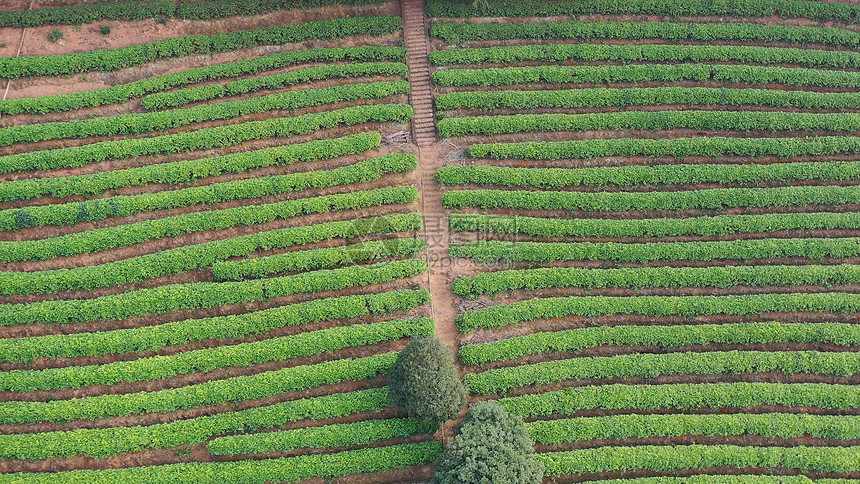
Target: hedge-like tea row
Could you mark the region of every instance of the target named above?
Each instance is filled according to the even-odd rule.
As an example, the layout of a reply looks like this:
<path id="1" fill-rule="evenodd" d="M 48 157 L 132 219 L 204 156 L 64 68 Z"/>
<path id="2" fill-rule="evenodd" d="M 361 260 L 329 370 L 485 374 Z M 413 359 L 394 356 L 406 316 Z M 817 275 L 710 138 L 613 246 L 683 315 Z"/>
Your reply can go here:
<path id="1" fill-rule="evenodd" d="M 709 217 L 645 219 L 634 220 L 584 219 L 567 220 L 527 217 L 492 216 L 471 214 L 451 214 L 450 225 L 452 231 L 474 231 L 489 233 L 525 234 L 542 237 L 666 237 L 686 235 L 705 236 L 719 236 L 731 234 L 771 232 L 793 230 L 860 229 L 860 214 L 852 212 L 842 213 L 826 213 L 803 213 L 748 215 L 725 215 Z"/>
<path id="2" fill-rule="evenodd" d="M 471 158 L 552 160 L 567 159 L 591 159 L 609 156 L 635 156 L 684 158 L 694 156 L 719 157 L 723 156 L 760 158 L 767 156 L 776 156 L 780 158 L 853 154 L 860 152 L 860 137 L 829 137 L 752 138 L 702 137 L 693 138 L 651 139 L 624 138 L 551 142 L 493 143 L 469 145 L 468 153 Z"/>
<path id="3" fill-rule="evenodd" d="M 368 235 L 387 234 L 420 229 L 422 221 L 418 214 L 400 214 L 391 216 L 350 220 L 266 231 L 239 237 L 180 247 L 98 265 L 52 270 L 28 272 L 0 271 L 0 293 L 13 294 L 51 293 L 66 290 L 91 290 L 95 288 L 116 286 L 196 269 L 203 269 L 231 257 L 247 256 L 257 250 L 283 248 L 336 238 L 351 239 Z M 377 258 L 419 253 L 425 247 L 421 241 L 401 244 L 389 243 L 390 256 L 379 250 L 373 252 L 359 246 L 289 252 L 293 256 L 285 256 L 281 269 L 269 273 L 327 268 Z M 371 242 L 368 244 L 382 244 L 385 242 Z"/>
<path id="4" fill-rule="evenodd" d="M 270 256 L 233 261 L 217 262 L 212 267 L 212 272 L 217 281 L 238 280 L 249 278 L 258 278 L 295 271 L 304 271 L 352 264 L 363 261 L 415 255 L 426 249 L 428 245 L 424 240 L 416 238 L 390 238 L 377 241 L 363 242 L 350 245 L 302 251 L 293 251 Z"/>
<path id="5" fill-rule="evenodd" d="M 153 448 L 191 445 L 205 441 L 215 435 L 244 432 L 254 432 L 260 429 L 282 426 L 291 422 L 342 417 L 361 412 L 377 410 L 387 405 L 387 387 L 289 401 L 272 405 L 144 426 L 121 427 L 4 435 L 0 435 L 0 459 L 22 459 L 37 460 L 85 455 L 98 458 Z"/>
<path id="6" fill-rule="evenodd" d="M 234 16 L 242 16 L 257 15 L 280 10 L 307 9 L 333 5 L 358 5 L 381 4 L 384 0 L 212 0 L 208 1 L 181 1 L 176 11 L 176 16 L 180 18 L 198 20 L 204 20 Z"/>
<path id="7" fill-rule="evenodd" d="M 712 183 L 731 185 L 757 185 L 765 183 L 789 183 L 797 181 L 819 180 L 828 181 L 860 180 L 860 162 L 799 162 L 795 163 L 753 164 L 679 164 L 648 166 L 630 165 L 611 167 L 577 168 L 519 168 L 499 166 L 459 165 L 447 165 L 438 170 L 435 177 L 440 184 L 449 186 L 475 184 L 482 186 L 502 186 L 545 189 L 555 189 L 581 186 L 598 188 L 607 187 L 630 187 L 662 185 Z"/>
<path id="8" fill-rule="evenodd" d="M 314 39 L 332 39 L 358 35 L 380 36 L 398 31 L 402 25 L 402 17 L 388 16 L 384 17 L 352 17 L 323 20 L 208 35 L 193 35 L 108 50 L 48 56 L 29 56 L 0 58 L 0 78 L 17 78 L 25 76 L 59 76 L 94 71 L 112 71 L 141 65 L 158 60 L 192 55 L 232 51 L 264 45 L 280 45 Z"/>
<path id="9" fill-rule="evenodd" d="M 426 465 L 437 459 L 443 450 L 441 442 L 432 441 L 426 442 L 351 450 L 330 454 L 309 455 L 287 458 L 225 462 L 194 462 L 145 467 L 132 467 L 102 470 L 81 470 L 47 473 L 13 473 L 0 475 L 0 483 L 43 484 L 75 484 L 83 482 L 90 484 L 112 484 L 118 482 L 168 482 L 172 484 L 221 484 L 232 481 L 247 484 L 264 484 L 270 482 L 296 482 L 313 478 L 332 479 L 349 474 L 383 472 L 390 469 Z"/>
<path id="10" fill-rule="evenodd" d="M 110 159 L 126 159 L 149 155 L 163 155 L 239 145 L 248 141 L 278 137 L 283 138 L 312 133 L 319 130 L 330 129 L 342 124 L 349 126 L 370 122 L 394 122 L 405 123 L 411 119 L 413 112 L 411 106 L 398 104 L 379 104 L 375 105 L 354 106 L 336 110 L 307 114 L 295 117 L 275 118 L 232 125 L 204 128 L 199 130 L 147 138 L 104 141 L 75 147 L 30 152 L 0 157 L 0 173 L 8 173 L 82 166 Z"/>
<path id="11" fill-rule="evenodd" d="M 764 323 L 738 323 L 664 326 L 660 325 L 610 326 L 591 327 L 553 332 L 542 332 L 486 343 L 461 346 L 459 355 L 463 364 L 478 365 L 535 354 L 555 352 L 575 352 L 603 345 L 616 346 L 653 346 L 661 348 L 675 348 L 692 345 L 725 344 L 817 343 L 823 343 L 848 347 L 860 345 L 860 326 L 853 324 L 831 323 L 791 323 L 768 322 Z"/>
<path id="12" fill-rule="evenodd" d="M 773 133 L 791 131 L 806 131 L 855 132 L 860 130 L 860 113 L 807 113 L 785 112 L 729 111 L 624 111 L 614 112 L 578 114 L 525 114 L 447 118 L 440 120 L 437 125 L 440 135 L 444 137 L 487 136 L 527 132 L 583 131 L 598 130 L 646 130 L 657 131 L 683 128 L 703 130 L 769 131 Z"/>
<path id="13" fill-rule="evenodd" d="M 775 470 L 780 469 L 795 469 L 803 471 L 842 473 L 857 472 L 860 468 L 856 456 L 859 449 L 855 447 L 763 447 L 720 445 L 692 445 L 679 446 L 637 446 L 631 447 L 615 446 L 554 453 L 538 454 L 545 465 L 545 476 L 607 472 L 621 472 L 644 469 L 644 470 L 670 472 L 701 468 L 727 467 L 741 469 L 754 468 Z"/>
<path id="14" fill-rule="evenodd" d="M 814 293 L 806 294 L 796 293 L 792 294 L 770 294 L 715 296 L 686 296 L 574 297 L 540 298 L 468 312 L 457 317 L 456 322 L 461 332 L 470 332 L 478 328 L 495 328 L 538 319 L 551 319 L 574 315 L 591 316 L 633 314 L 656 316 L 668 316 L 672 315 L 693 316 L 718 314 L 735 315 L 756 315 L 772 312 L 829 312 L 844 314 L 860 312 L 860 295 L 845 293 Z"/>
<path id="15" fill-rule="evenodd" d="M 860 53 L 851 51 L 834 51 L 791 48 L 723 45 L 618 45 L 582 44 L 553 44 L 504 47 L 470 48 L 434 51 L 430 55 L 431 62 L 438 66 L 494 64 L 511 64 L 530 61 L 540 61 L 548 63 L 558 63 L 574 61 L 631 63 L 636 62 L 667 62 L 686 63 L 725 62 L 750 63 L 767 65 L 780 64 L 790 64 L 810 68 L 860 68 Z"/>
<path id="16" fill-rule="evenodd" d="M 604 357 L 584 357 L 503 368 L 468 374 L 464 378 L 464 382 L 473 395 L 505 394 L 517 388 L 550 384 L 570 380 L 593 379 L 610 379 L 636 377 L 655 378 L 662 375 L 735 375 L 776 372 L 788 375 L 809 374 L 836 376 L 852 376 L 860 372 L 860 354 L 851 352 L 777 351 L 772 352 L 754 351 L 716 351 L 701 353 L 633 354 Z"/>
<path id="17" fill-rule="evenodd" d="M 69 225 L 131 215 L 146 212 L 201 205 L 208 205 L 243 199 L 267 197 L 313 189 L 318 190 L 338 186 L 344 186 L 375 181 L 387 174 L 403 173 L 416 169 L 417 157 L 411 154 L 393 153 L 329 170 L 310 171 L 283 175 L 257 177 L 186 188 L 134 195 L 123 195 L 78 202 L 42 205 L 18 209 L 0 210 L 0 230 L 15 230 L 20 228 L 50 225 Z"/>
<path id="18" fill-rule="evenodd" d="M 139 167 L 63 177 L 35 178 L 16 180 L 0 183 L 0 201 L 24 200 L 47 196 L 62 198 L 74 195 L 95 196 L 107 190 L 150 184 L 167 184 L 172 185 L 187 184 L 203 178 L 231 173 L 240 173 L 254 169 L 272 166 L 283 166 L 301 162 L 310 162 L 363 153 L 380 147 L 381 135 L 377 132 L 363 132 L 339 138 L 325 139 L 208 158 L 152 164 Z"/>
<path id="19" fill-rule="evenodd" d="M 103 20 L 126 20 L 135 21 L 147 18 L 180 18 L 202 20 L 240 15 L 255 15 L 283 9 L 308 8 L 339 4 L 354 5 L 379 4 L 381 0 L 306 0 L 289 2 L 266 0 L 227 0 L 188 2 L 182 2 L 177 6 L 177 2 L 157 1 L 126 1 L 88 4 L 26 10 L 12 10 L 0 12 L 0 27 L 30 27 L 56 24 L 77 25 Z"/>
<path id="20" fill-rule="evenodd" d="M 590 484 L 856 484 L 860 481 L 853 479 L 818 479 L 814 480 L 804 475 L 790 476 L 750 475 L 718 475 L 698 474 L 685 477 L 653 477 L 589 481 Z"/>
<path id="21" fill-rule="evenodd" d="M 608 66 L 566 66 L 548 65 L 524 67 L 509 67 L 474 69 L 452 69 L 438 70 L 432 74 L 433 83 L 445 86 L 501 86 L 519 84 L 562 83 L 592 83 L 596 84 L 657 82 L 667 84 L 685 81 L 751 84 L 781 84 L 791 86 L 817 86 L 850 88 L 860 87 L 860 72 L 798 68 L 735 65 L 681 64 L 629 64 Z"/>
<path id="22" fill-rule="evenodd" d="M 665 87 L 648 88 L 626 88 L 622 89 L 600 88 L 565 90 L 509 91 L 462 91 L 437 95 L 434 102 L 438 110 L 477 109 L 488 111 L 496 109 L 513 109 L 526 110 L 542 108 L 575 108 L 588 107 L 599 108 L 612 107 L 672 105 L 677 104 L 700 106 L 726 105 L 731 106 L 763 106 L 810 109 L 857 109 L 860 105 L 860 93 L 829 93 L 802 91 L 788 91 L 772 89 L 745 89 Z"/>
<path id="23" fill-rule="evenodd" d="M 844 440 L 854 440 L 860 438 L 860 417 L 852 416 L 810 415 L 783 413 L 761 414 L 703 415 L 622 415 L 566 419 L 526 423 L 530 434 L 537 443 L 548 445 L 599 439 L 615 439 L 683 436 L 687 435 L 720 436 L 737 436 L 752 435 L 787 439 L 805 437 Z"/>
<path id="24" fill-rule="evenodd" d="M 494 296 L 503 292 L 575 287 L 586 289 L 611 288 L 628 288 L 632 290 L 646 288 L 677 288 L 694 287 L 715 288 L 775 286 L 788 287 L 798 285 L 831 286 L 860 283 L 860 265 L 841 264 L 837 265 L 778 265 L 707 267 L 658 267 L 595 269 L 571 268 L 543 268 L 489 272 L 457 279 L 453 284 L 453 292 L 461 297 L 476 299 L 483 295 Z"/>
<path id="25" fill-rule="evenodd" d="M 664 409 L 676 411 L 709 410 L 713 412 L 725 408 L 742 408 L 759 406 L 807 407 L 844 411 L 860 407 L 860 387 L 853 385 L 814 383 L 777 383 L 738 382 L 724 383 L 637 385 L 613 384 L 609 385 L 570 387 L 558 391 L 503 398 L 497 401 L 506 409 L 525 418 L 546 417 L 552 415 L 572 415 L 581 410 L 628 411 L 653 411 Z"/>
<path id="26" fill-rule="evenodd" d="M 434 334 L 434 322 L 429 317 L 350 325 L 301 333 L 262 340 L 188 351 L 170 355 L 161 355 L 97 365 L 71 366 L 38 370 L 14 370 L 0 373 L 0 391 L 23 392 L 72 388 L 80 388 L 93 385 L 114 385 L 125 382 L 138 382 L 159 380 L 179 375 L 207 372 L 220 369 L 246 367 L 270 362 L 334 352 L 341 349 L 358 347 L 397 340 L 413 336 L 425 336 Z"/>
<path id="27" fill-rule="evenodd" d="M 410 85 L 405 81 L 350 84 L 316 89 L 309 89 L 272 94 L 253 98 L 222 102 L 160 112 L 136 113 L 89 119 L 55 122 L 8 127 L 0 131 L 0 146 L 56 139 L 81 138 L 100 136 L 126 136 L 166 130 L 208 121 L 230 119 L 251 114 L 271 111 L 288 110 L 352 101 L 381 99 L 400 94 L 407 94 Z"/>
<path id="28" fill-rule="evenodd" d="M 170 18 L 174 17 L 176 6 L 176 2 L 152 0 L 154 1 L 128 1 L 105 3 L 101 3 L 23 10 L 8 10 L 0 12 L 0 27 L 29 27 L 60 24 L 77 25 L 102 20 L 126 20 L 137 21 L 142 19 L 159 17 Z"/>
<path id="29" fill-rule="evenodd" d="M 93 252 L 110 248 L 123 247 L 146 241 L 194 232 L 257 224 L 279 219 L 316 213 L 361 209 L 380 205 L 409 203 L 417 198 L 417 189 L 413 187 L 387 187 L 378 189 L 292 200 L 261 205 L 251 205 L 225 209 L 191 213 L 75 233 L 48 239 L 0 242 L 0 261 L 44 260 L 59 256 Z"/>
<path id="30" fill-rule="evenodd" d="M 25 227 L 34 227 L 48 225 L 72 225 L 109 218 L 124 217 L 141 213 L 185 207 L 217 204 L 230 201 L 274 196 L 288 193 L 373 182 L 388 174 L 403 173 L 413 170 L 417 167 L 417 157 L 411 154 L 394 153 L 329 170 L 311 171 L 281 175 L 257 177 L 186 188 L 134 195 L 123 195 L 71 203 L 41 205 L 18 209 L 0 210 L 0 230 L 14 230 Z"/>
<path id="31" fill-rule="evenodd" d="M 145 108 L 151 110 L 163 109 L 181 106 L 200 101 L 252 92 L 264 89 L 277 89 L 282 87 L 326 79 L 347 78 L 370 76 L 398 76 L 405 79 L 409 71 L 404 63 L 385 62 L 375 62 L 371 63 L 360 63 L 327 65 L 304 68 L 277 74 L 260 77 L 240 79 L 224 85 L 220 84 L 207 84 L 190 88 L 151 94 L 141 98 L 141 105 Z"/>
<path id="32" fill-rule="evenodd" d="M 660 39 L 676 42 L 687 40 L 710 43 L 716 40 L 731 40 L 740 42 L 805 44 L 818 44 L 855 49 L 860 47 L 860 34 L 846 29 L 790 26 L 786 25 L 763 25 L 748 23 L 676 23 L 655 21 L 651 22 L 552 22 L 530 23 L 435 23 L 430 30 L 430 35 L 440 38 L 449 44 L 461 44 L 472 41 L 508 40 L 517 39 L 544 39 L 548 40 L 575 39 L 586 41 L 609 39 L 627 39 L 631 40 Z"/>
<path id="33" fill-rule="evenodd" d="M 65 357 L 91 356 L 156 351 L 168 346 L 176 346 L 209 339 L 236 338 L 266 333 L 277 328 L 299 326 L 316 322 L 343 320 L 408 311 L 430 302 L 429 292 L 425 290 L 402 290 L 379 293 L 318 299 L 244 314 L 185 320 L 157 325 L 90 333 L 79 333 L 0 339 L 0 358 L 4 361 L 25 362 L 41 358 L 51 359 Z"/>
<path id="34" fill-rule="evenodd" d="M 79 299 L 47 301 L 32 303 L 0 305 L 0 319 L 3 325 L 27 324 L 36 322 L 65 324 L 75 322 L 102 320 L 114 320 L 153 313 L 157 314 L 171 311 L 201 309 L 219 306 L 266 300 L 298 293 L 309 294 L 408 278 L 427 271 L 427 263 L 421 259 L 406 259 L 367 265 L 350 266 L 343 268 L 310 272 L 270 279 L 213 283 L 205 282 L 167 285 L 149 289 L 134 290 L 123 293 L 90 299 Z"/>
<path id="35" fill-rule="evenodd" d="M 44 402 L 18 401 L 0 402 L 0 422 L 7 423 L 63 422 L 75 420 L 171 411 L 263 398 L 282 393 L 307 390 L 311 388 L 343 382 L 363 380 L 388 372 L 396 357 L 396 353 L 386 353 L 358 359 L 342 359 L 311 365 L 298 366 L 220 380 L 210 380 L 203 383 L 156 391 L 120 394 L 110 394 L 66 400 L 56 400 Z"/>
<path id="36" fill-rule="evenodd" d="M 795 257 L 817 260 L 828 258 L 840 259 L 860 256 L 860 237 L 842 238 L 781 238 L 696 242 L 612 243 L 579 242 L 575 243 L 510 242 L 494 241 L 476 241 L 463 244 L 451 244 L 448 251 L 452 257 L 467 257 L 483 263 L 495 263 L 501 261 L 524 261 L 545 264 L 561 261 L 605 261 L 637 263 L 641 264 L 658 261 L 689 261 L 693 262 L 731 260 L 776 259 L 786 257 Z"/>
<path id="37" fill-rule="evenodd" d="M 442 0 L 430 0 L 427 5 L 427 14 L 432 17 L 517 17 L 524 16 L 535 17 L 576 16 L 590 14 L 638 14 L 677 17 L 703 16 L 714 15 L 721 16 L 754 17 L 810 18 L 816 20 L 828 20 L 853 22 L 860 18 L 860 7 L 844 3 L 786 0 L 727 0 L 719 2 L 696 0 L 652 0 L 648 2 L 620 2 L 613 0 L 564 0 L 549 2 L 537 0 L 494 0 L 487 2 L 471 3 Z"/>
<path id="38" fill-rule="evenodd" d="M 662 192 L 594 192 L 560 191 L 490 190 L 458 190 L 446 191 L 442 197 L 443 207 L 450 209 L 461 209 L 467 207 L 478 207 L 484 209 L 496 209 L 503 208 L 529 210 L 606 211 L 659 210 L 721 210 L 729 208 L 754 208 L 816 205 L 833 206 L 856 203 L 860 196 L 860 186 L 790 186 L 771 188 L 726 188 Z"/>
<path id="39" fill-rule="evenodd" d="M 13 115 L 22 113 L 43 114 L 50 112 L 60 112 L 87 107 L 93 107 L 109 104 L 121 104 L 143 95 L 189 84 L 258 73 L 263 71 L 311 62 L 378 61 L 402 61 L 405 57 L 405 49 L 401 47 L 374 46 L 343 48 L 325 48 L 282 52 L 249 59 L 196 68 L 169 74 L 142 79 L 133 82 L 95 90 L 30 98 L 9 99 L 0 101 L 0 113 Z"/>
<path id="40" fill-rule="evenodd" d="M 240 435 L 216 438 L 207 444 L 207 448 L 213 455 L 226 455 L 251 454 L 278 451 L 287 451 L 303 448 L 321 449 L 365 445 L 398 437 L 404 438 L 421 433 L 433 432 L 435 428 L 411 419 L 399 418 L 400 419 L 373 420 L 342 424 L 337 424 L 258 434 Z"/>

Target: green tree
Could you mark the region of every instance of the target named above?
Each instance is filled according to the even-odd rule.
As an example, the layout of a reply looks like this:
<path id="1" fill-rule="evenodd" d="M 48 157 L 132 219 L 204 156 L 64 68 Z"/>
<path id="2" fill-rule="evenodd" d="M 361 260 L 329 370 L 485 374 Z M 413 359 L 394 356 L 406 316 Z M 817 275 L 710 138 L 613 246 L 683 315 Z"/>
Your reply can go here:
<path id="1" fill-rule="evenodd" d="M 454 441 L 445 451 L 438 462 L 434 478 L 434 484 L 541 484 L 545 465 L 535 457 L 532 439 L 519 416 L 510 413 L 495 402 L 483 402 L 472 406 L 462 423 L 456 431 Z"/>
<path id="2" fill-rule="evenodd" d="M 400 352 L 389 374 L 390 403 L 406 410 L 410 416 L 422 422 L 438 424 L 455 417 L 466 402 L 466 390 L 459 378 L 452 350 L 434 337 L 425 336 L 413 339 L 405 349 Z"/>

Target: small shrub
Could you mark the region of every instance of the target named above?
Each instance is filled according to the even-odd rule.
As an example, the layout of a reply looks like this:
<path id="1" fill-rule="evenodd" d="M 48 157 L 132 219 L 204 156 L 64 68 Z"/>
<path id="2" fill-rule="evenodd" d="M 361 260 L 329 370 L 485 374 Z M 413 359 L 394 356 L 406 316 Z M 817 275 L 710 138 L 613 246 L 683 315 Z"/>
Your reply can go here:
<path id="1" fill-rule="evenodd" d="M 99 29 L 100 33 L 104 35 L 109 35 L 111 32 L 111 27 L 108 25 L 103 25 L 99 27 Z"/>
<path id="2" fill-rule="evenodd" d="M 545 466 L 535 456 L 532 439 L 519 416 L 510 413 L 495 402 L 483 402 L 472 406 L 461 424 L 455 432 L 455 437 L 452 443 L 441 456 L 434 474 L 433 484 L 472 484 L 495 483 L 518 484 L 541 484 Z"/>
<path id="3" fill-rule="evenodd" d="M 35 221 L 33 217 L 28 210 L 24 209 L 20 209 L 14 213 L 15 219 L 15 224 L 18 229 L 32 226 Z"/>
<path id="4" fill-rule="evenodd" d="M 167 23 L 168 17 L 163 15 L 161 16 L 159 16 L 155 19 L 158 24 L 162 24 L 163 25 Z"/>
<path id="5" fill-rule="evenodd" d="M 453 352 L 436 338 L 427 336 L 413 339 L 405 349 L 400 352 L 389 374 L 390 403 L 406 410 L 410 416 L 422 422 L 438 424 L 455 417 L 466 402 L 466 390 L 459 378 L 455 364 Z"/>
<path id="6" fill-rule="evenodd" d="M 49 32 L 48 31 L 47 38 L 50 42 L 55 43 L 57 42 L 64 37 L 64 35 L 59 29 L 55 28 L 54 29 Z"/>

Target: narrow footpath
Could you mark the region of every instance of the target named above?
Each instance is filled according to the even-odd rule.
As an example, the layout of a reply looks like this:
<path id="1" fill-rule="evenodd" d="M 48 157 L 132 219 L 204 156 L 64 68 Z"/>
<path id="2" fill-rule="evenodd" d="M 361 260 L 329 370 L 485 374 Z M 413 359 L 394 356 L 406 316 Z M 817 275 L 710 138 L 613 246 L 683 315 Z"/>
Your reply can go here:
<path id="1" fill-rule="evenodd" d="M 424 12 L 424 0 L 401 0 L 401 9 L 404 20 L 404 35 L 407 52 L 411 92 L 410 101 L 415 113 L 412 123 L 412 136 L 419 149 L 419 187 L 424 223 L 424 235 L 429 245 L 427 256 L 429 266 L 428 283 L 431 294 L 431 310 L 436 326 L 437 338 L 456 351 L 460 338 L 454 322 L 455 315 L 454 300 L 451 290 L 453 262 L 448 256 L 448 223 L 441 201 L 441 187 L 435 180 L 434 175 L 442 165 L 436 132 L 430 76 L 429 51 L 429 34 Z"/>

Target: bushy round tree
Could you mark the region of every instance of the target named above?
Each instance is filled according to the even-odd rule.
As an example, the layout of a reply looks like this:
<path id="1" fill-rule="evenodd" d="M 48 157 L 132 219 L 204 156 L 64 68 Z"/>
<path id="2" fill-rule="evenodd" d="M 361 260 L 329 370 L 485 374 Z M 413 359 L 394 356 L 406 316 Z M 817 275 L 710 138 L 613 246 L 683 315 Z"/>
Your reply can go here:
<path id="1" fill-rule="evenodd" d="M 455 417 L 466 402 L 466 390 L 459 378 L 452 350 L 434 337 L 425 336 L 415 338 L 399 354 L 389 374 L 390 403 L 406 410 L 410 417 L 427 423 L 438 424 Z"/>
<path id="2" fill-rule="evenodd" d="M 482 484 L 491 483 L 520 484 L 541 484 L 545 465 L 535 456 L 532 439 L 519 416 L 510 413 L 495 402 L 482 402 L 471 407 L 464 420 L 455 433 L 455 438 L 442 455 L 435 471 L 434 484 Z"/>

